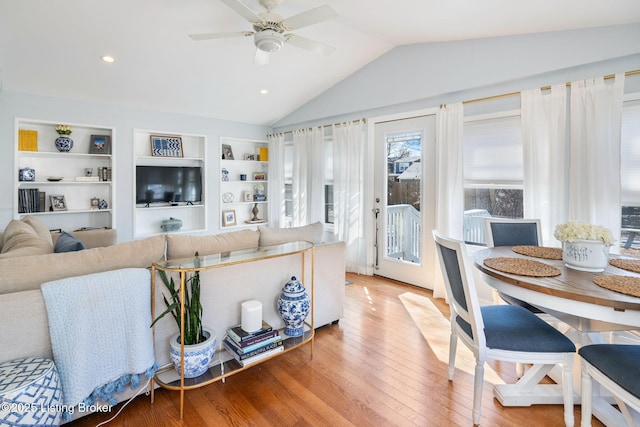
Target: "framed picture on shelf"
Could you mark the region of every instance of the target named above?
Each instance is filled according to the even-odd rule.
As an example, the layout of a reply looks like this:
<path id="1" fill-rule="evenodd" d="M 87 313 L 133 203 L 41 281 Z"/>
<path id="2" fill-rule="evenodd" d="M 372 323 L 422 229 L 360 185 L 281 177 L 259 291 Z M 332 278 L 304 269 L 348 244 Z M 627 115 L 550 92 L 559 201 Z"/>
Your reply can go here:
<path id="1" fill-rule="evenodd" d="M 183 157 L 183 153 L 182 138 L 179 136 L 172 136 L 150 135 L 151 151 L 152 156 L 163 157 Z"/>
<path id="2" fill-rule="evenodd" d="M 266 173 L 262 172 L 254 172 L 254 181 L 262 181 L 266 180 Z"/>
<path id="3" fill-rule="evenodd" d="M 64 195 L 50 195 L 50 199 L 51 207 L 53 211 L 66 211 L 67 209 L 66 201 Z"/>
<path id="4" fill-rule="evenodd" d="M 229 160 L 234 160 L 234 158 L 231 146 L 227 144 L 222 144 L 222 159 Z"/>
<path id="5" fill-rule="evenodd" d="M 253 202 L 254 200 L 254 196 L 252 192 L 250 191 L 244 191 L 243 194 L 243 198 L 244 202 Z"/>
<path id="6" fill-rule="evenodd" d="M 223 225 L 224 227 L 233 226 L 237 224 L 236 219 L 236 215 L 235 210 L 226 210 L 224 211 L 223 212 Z"/>
<path id="7" fill-rule="evenodd" d="M 244 156 L 244 160 L 255 161 L 256 159 L 256 155 L 254 154 L 245 154 Z"/>
<path id="8" fill-rule="evenodd" d="M 108 135 L 91 135 L 90 137 L 89 154 L 111 154 L 111 137 Z"/>

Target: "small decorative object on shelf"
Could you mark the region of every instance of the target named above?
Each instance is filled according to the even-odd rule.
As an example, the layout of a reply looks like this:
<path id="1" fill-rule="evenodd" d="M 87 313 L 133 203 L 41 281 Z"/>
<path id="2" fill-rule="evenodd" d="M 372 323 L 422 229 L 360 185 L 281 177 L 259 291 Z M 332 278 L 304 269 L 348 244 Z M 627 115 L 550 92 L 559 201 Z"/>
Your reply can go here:
<path id="1" fill-rule="evenodd" d="M 253 213 L 252 221 L 257 221 L 259 220 L 258 216 L 257 216 L 259 212 L 258 205 L 259 204 L 255 203 L 253 208 L 252 209 L 252 215 Z"/>
<path id="2" fill-rule="evenodd" d="M 111 137 L 108 135 L 91 135 L 90 137 L 89 154 L 111 154 Z"/>
<path id="3" fill-rule="evenodd" d="M 67 207 L 65 197 L 64 195 L 50 195 L 51 210 L 54 211 L 66 211 Z"/>
<path id="4" fill-rule="evenodd" d="M 230 226 L 234 226 L 237 224 L 236 221 L 236 217 L 235 210 L 225 210 L 227 211 L 223 211 L 223 226 L 226 227 Z"/>
<path id="5" fill-rule="evenodd" d="M 73 147 L 73 140 L 69 136 L 72 132 L 71 126 L 65 125 L 57 125 L 55 129 L 59 136 L 55 141 L 56 148 L 61 152 L 69 152 Z"/>
<path id="6" fill-rule="evenodd" d="M 26 167 L 28 168 L 21 168 L 19 171 L 19 181 L 22 181 L 31 182 L 35 181 L 35 170 L 32 168 Z"/>
<path id="7" fill-rule="evenodd" d="M 234 199 L 234 197 L 233 193 L 229 192 L 225 192 L 223 195 L 222 199 L 224 203 L 232 203 Z"/>
<path id="8" fill-rule="evenodd" d="M 163 220 L 161 225 L 160 227 L 163 231 L 167 232 L 178 231 L 182 226 L 183 225 L 182 220 L 178 219 L 178 218 L 171 217 L 167 220 Z"/>
<path id="9" fill-rule="evenodd" d="M 183 153 L 182 138 L 179 136 L 170 136 L 150 135 L 151 149 L 152 156 L 163 157 L 183 157 Z"/>
<path id="10" fill-rule="evenodd" d="M 102 210 L 106 209 L 108 208 L 108 204 L 106 200 L 102 199 L 99 203 L 98 208 Z"/>
<path id="11" fill-rule="evenodd" d="M 257 201 L 265 201 L 266 199 L 264 185 L 262 184 L 258 184 L 254 186 L 255 193 L 254 200 Z"/>
<path id="12" fill-rule="evenodd" d="M 227 169 L 223 168 L 221 171 L 221 181 L 227 182 L 228 180 L 229 182 L 229 172 Z"/>
<path id="13" fill-rule="evenodd" d="M 277 305 L 278 311 L 284 320 L 286 327 L 284 331 L 285 335 L 294 337 L 302 335 L 304 331 L 304 322 L 310 310 L 310 298 L 302 283 L 293 276 L 290 281 L 286 283 L 282 290 L 282 295 L 278 298 Z"/>
<path id="14" fill-rule="evenodd" d="M 223 144 L 222 147 L 222 159 L 227 160 L 234 160 L 234 158 L 231 146 L 227 144 Z"/>
<path id="15" fill-rule="evenodd" d="M 96 197 L 94 197 L 90 199 L 90 203 L 92 211 L 93 210 L 98 209 L 99 203 L 100 203 L 100 199 Z"/>
<path id="16" fill-rule="evenodd" d="M 554 233 L 554 237 L 563 243 L 563 260 L 566 266 L 578 270 L 596 272 L 604 271 L 608 263 L 609 251 L 610 246 L 615 242 L 612 231 L 605 227 L 586 224 L 576 221 L 571 221 L 557 226 Z"/>
<path id="17" fill-rule="evenodd" d="M 246 202 L 253 202 L 254 200 L 254 196 L 252 192 L 250 191 L 244 191 L 243 194 L 243 200 Z"/>

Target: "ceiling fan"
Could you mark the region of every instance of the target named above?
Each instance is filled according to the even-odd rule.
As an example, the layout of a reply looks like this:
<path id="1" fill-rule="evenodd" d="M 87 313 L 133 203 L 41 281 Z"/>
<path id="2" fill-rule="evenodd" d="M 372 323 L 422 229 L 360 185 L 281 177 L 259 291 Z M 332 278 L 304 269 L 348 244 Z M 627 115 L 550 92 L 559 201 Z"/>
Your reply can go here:
<path id="1" fill-rule="evenodd" d="M 268 63 L 270 54 L 279 50 L 287 43 L 325 56 L 336 50 L 332 46 L 297 35 L 288 32 L 338 17 L 336 12 L 328 5 L 321 6 L 298 14 L 286 19 L 271 11 L 284 0 L 259 0 L 260 4 L 265 8 L 266 12 L 256 14 L 239 0 L 220 0 L 250 22 L 253 27 L 254 31 L 195 34 L 189 35 L 190 38 L 197 41 L 242 36 L 253 36 L 256 49 L 254 63 L 264 65 Z"/>

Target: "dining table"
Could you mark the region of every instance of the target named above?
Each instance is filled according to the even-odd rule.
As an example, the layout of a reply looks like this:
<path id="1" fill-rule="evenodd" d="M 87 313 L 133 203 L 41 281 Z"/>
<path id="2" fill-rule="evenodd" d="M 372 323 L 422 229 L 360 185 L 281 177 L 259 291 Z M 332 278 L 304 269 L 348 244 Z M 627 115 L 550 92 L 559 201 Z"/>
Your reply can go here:
<path id="1" fill-rule="evenodd" d="M 632 277 L 640 278 L 639 273 L 608 264 L 603 271 L 586 271 L 567 266 L 561 259 L 549 259 L 525 255 L 515 252 L 513 247 L 496 247 L 477 250 L 473 256 L 474 266 L 479 270 L 484 281 L 499 292 L 526 302 L 536 307 L 567 325 L 562 331 L 572 339 L 578 348 L 587 344 L 611 342 L 611 337 L 621 333 L 640 329 L 640 293 L 633 288 L 625 293 L 605 288 L 595 283 L 594 279 L 600 276 Z M 593 414 L 606 425 L 615 425 L 616 421 L 607 407 L 612 401 L 605 391 L 601 391 L 594 387 Z M 537 276 L 523 268 L 514 273 L 512 268 L 502 268 L 502 264 L 496 261 L 504 262 L 508 266 L 515 264 L 525 265 L 531 261 L 542 264 L 545 269 L 550 266 L 553 274 Z M 577 355 L 574 367 L 574 392 L 576 396 L 575 403 L 580 403 L 580 361 Z M 626 259 L 630 257 L 611 254 L 610 259 Z M 536 403 L 536 399 L 532 397 L 530 403 Z M 525 396 L 520 401 L 528 401 Z M 560 398 L 557 403 L 562 403 Z"/>

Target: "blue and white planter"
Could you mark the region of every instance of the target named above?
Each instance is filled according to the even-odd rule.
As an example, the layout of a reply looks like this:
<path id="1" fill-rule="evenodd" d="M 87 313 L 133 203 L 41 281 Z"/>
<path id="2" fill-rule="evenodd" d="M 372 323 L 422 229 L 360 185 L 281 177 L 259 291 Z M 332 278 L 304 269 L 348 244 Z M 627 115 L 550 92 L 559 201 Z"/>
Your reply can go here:
<path id="1" fill-rule="evenodd" d="M 602 272 L 608 264 L 610 245 L 605 244 L 600 240 L 578 240 L 574 242 L 563 241 L 563 261 L 567 267 L 577 270 L 593 272 Z"/>
<path id="2" fill-rule="evenodd" d="M 214 356 L 217 342 L 215 334 L 211 331 L 205 329 L 203 333 L 207 339 L 203 342 L 198 344 L 184 346 L 184 378 L 194 378 L 203 374 L 207 371 Z M 181 346 L 179 334 L 175 334 L 170 341 L 170 358 L 175 369 L 180 373 L 181 363 Z"/>
<path id="3" fill-rule="evenodd" d="M 282 293 L 277 302 L 277 308 L 285 323 L 285 335 L 293 337 L 301 336 L 304 332 L 304 322 L 310 311 L 310 298 L 302 283 L 293 276 L 290 281 L 286 283 L 282 290 Z"/>
<path id="4" fill-rule="evenodd" d="M 57 149 L 61 152 L 69 152 L 73 147 L 73 140 L 67 135 L 60 135 L 55 141 L 55 145 Z"/>

